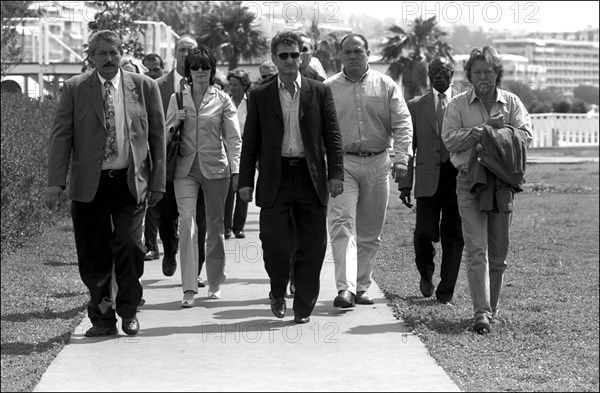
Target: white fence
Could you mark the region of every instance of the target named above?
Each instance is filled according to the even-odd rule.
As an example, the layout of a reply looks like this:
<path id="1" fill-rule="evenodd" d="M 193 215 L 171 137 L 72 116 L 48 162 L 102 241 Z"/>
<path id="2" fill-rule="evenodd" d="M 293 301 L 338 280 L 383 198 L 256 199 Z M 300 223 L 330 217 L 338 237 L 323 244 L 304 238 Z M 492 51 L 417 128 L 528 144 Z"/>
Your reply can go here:
<path id="1" fill-rule="evenodd" d="M 548 113 L 546 114 L 530 114 L 533 130 L 533 140 L 530 147 L 555 147 L 578 146 L 599 146 L 599 114 L 574 114 Z"/>

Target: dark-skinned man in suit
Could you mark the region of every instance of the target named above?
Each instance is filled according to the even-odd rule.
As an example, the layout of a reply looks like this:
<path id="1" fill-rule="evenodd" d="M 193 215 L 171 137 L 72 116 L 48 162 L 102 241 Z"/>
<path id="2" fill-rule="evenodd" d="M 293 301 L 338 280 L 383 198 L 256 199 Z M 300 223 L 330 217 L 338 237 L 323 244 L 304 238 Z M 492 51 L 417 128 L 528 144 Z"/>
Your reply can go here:
<path id="1" fill-rule="evenodd" d="M 459 271 L 464 243 L 462 235 L 461 222 L 457 201 L 456 186 L 456 176 L 458 172 L 449 160 L 449 154 L 441 138 L 444 112 L 447 104 L 451 98 L 454 67 L 446 57 L 436 57 L 430 61 L 428 69 L 431 91 L 421 97 L 417 97 L 409 101 L 408 105 L 413 125 L 413 157 L 416 153 L 416 170 L 414 176 L 414 195 L 417 200 L 416 219 L 414 238 L 415 262 L 420 275 L 420 289 L 424 297 L 431 297 L 435 293 L 437 301 L 443 304 L 451 304 Z M 411 192 L 413 181 L 413 159 L 409 163 L 408 176 L 399 182 L 400 198 L 406 206 L 411 207 Z M 433 243 L 441 240 L 442 256 L 440 268 L 440 281 L 436 290 L 432 279 L 435 268 L 434 258 L 436 253 Z"/>

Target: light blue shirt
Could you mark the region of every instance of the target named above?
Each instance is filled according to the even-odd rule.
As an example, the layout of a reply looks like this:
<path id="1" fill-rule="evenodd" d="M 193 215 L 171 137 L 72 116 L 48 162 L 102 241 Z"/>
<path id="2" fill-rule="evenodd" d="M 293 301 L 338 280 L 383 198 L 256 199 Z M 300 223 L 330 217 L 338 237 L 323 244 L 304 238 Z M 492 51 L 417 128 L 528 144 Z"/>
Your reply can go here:
<path id="1" fill-rule="evenodd" d="M 528 133 L 528 145 L 532 139 L 532 128 L 529 114 L 520 99 L 514 94 L 501 89 L 497 89 L 497 99 L 488 114 L 483 104 L 477 96 L 474 89 L 470 89 L 454 97 L 449 103 L 445 113 L 442 134 L 442 138 L 450 154 L 450 160 L 457 170 L 468 163 L 473 147 L 477 145 L 480 135 L 471 129 L 482 126 L 490 118 L 490 114 L 500 111 L 504 116 L 505 124 L 522 129 Z"/>
<path id="2" fill-rule="evenodd" d="M 376 152 L 388 149 L 393 146 L 395 153 L 395 162 L 407 164 L 410 156 L 409 149 L 412 149 L 412 123 L 410 113 L 397 84 L 389 77 L 379 72 L 369 68 L 365 74 L 357 81 L 353 81 L 341 72 L 327 79 L 324 83 L 330 86 L 334 100 L 343 143 L 343 150 L 353 152 Z"/>

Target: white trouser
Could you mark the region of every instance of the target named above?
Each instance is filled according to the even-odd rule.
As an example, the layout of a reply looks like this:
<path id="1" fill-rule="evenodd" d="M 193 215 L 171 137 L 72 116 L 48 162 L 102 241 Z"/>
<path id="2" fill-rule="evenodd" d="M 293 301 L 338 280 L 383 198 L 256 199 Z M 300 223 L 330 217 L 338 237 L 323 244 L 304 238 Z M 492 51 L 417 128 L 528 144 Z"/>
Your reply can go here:
<path id="1" fill-rule="evenodd" d="M 328 226 L 335 269 L 335 275 L 337 290 L 347 290 L 355 294 L 359 291 L 367 291 L 371 283 L 371 278 L 381 241 L 380 236 L 384 225 L 390 188 L 389 181 L 391 162 L 387 152 L 371 157 L 359 157 L 346 154 L 344 158 L 344 168 L 345 176 L 343 193 L 335 198 L 330 198 L 328 208 Z"/>

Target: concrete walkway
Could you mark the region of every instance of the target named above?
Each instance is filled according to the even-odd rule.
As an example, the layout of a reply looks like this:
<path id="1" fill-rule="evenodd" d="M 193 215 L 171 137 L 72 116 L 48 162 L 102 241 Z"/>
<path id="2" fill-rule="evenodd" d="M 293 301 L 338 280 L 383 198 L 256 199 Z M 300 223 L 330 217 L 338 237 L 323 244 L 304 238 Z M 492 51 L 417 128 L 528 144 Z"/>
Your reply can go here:
<path id="1" fill-rule="evenodd" d="M 200 288 L 195 308 L 183 309 L 179 305 L 182 297 L 180 269 L 171 277 L 162 276 L 161 260 L 147 262 L 143 282 L 146 304 L 139 309 L 140 333 L 133 337 L 124 335 L 119 326 L 119 336 L 96 339 L 87 338 L 82 335 L 90 326 L 87 316 L 76 329 L 71 339 L 47 370 L 34 391 L 358 391 L 459 391 L 457 386 L 429 354 L 422 342 L 405 328 L 402 321 L 396 320 L 380 288 L 374 283 L 369 292 L 376 300 L 375 305 L 341 310 L 331 306 L 336 293 L 331 253 L 327 255 L 321 274 L 321 293 L 309 324 L 297 325 L 293 323 L 292 299 L 288 299 L 288 310 L 285 319 L 277 319 L 272 314 L 268 298 L 269 281 L 263 265 L 258 229 L 259 209 L 250 203 L 245 239 L 230 239 L 226 241 L 228 279 L 222 287 L 222 299 L 207 300 L 207 288 Z"/>

